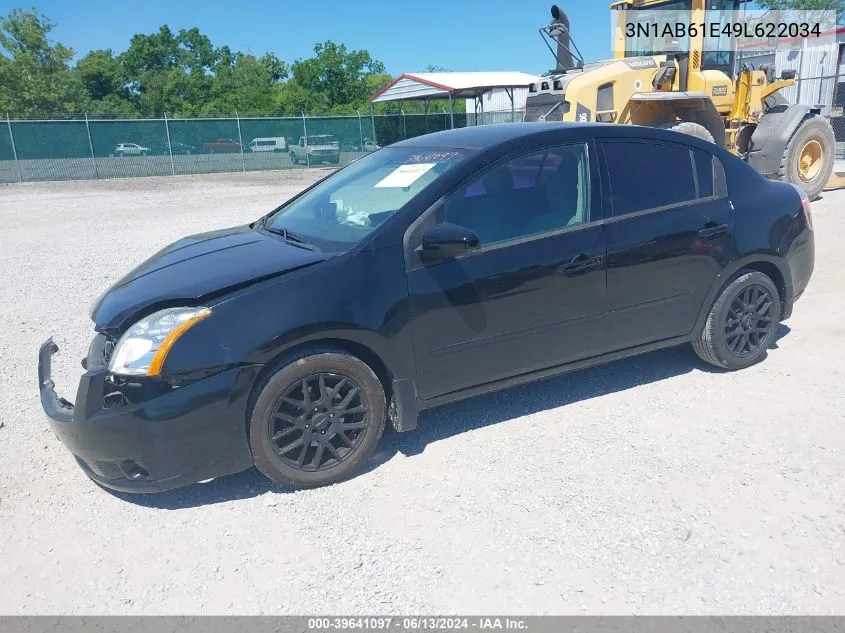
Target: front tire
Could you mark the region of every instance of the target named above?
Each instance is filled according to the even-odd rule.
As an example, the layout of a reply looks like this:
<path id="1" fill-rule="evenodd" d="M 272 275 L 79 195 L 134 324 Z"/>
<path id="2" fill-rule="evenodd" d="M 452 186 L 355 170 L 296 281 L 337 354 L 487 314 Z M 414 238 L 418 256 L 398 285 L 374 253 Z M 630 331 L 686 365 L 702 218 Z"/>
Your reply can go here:
<path id="1" fill-rule="evenodd" d="M 310 487 L 328 485 L 345 479 L 355 473 L 375 449 L 383 433 L 386 417 L 386 407 L 384 390 L 378 378 L 370 367 L 355 357 L 339 351 L 308 352 L 282 361 L 276 371 L 270 373 L 256 389 L 257 397 L 249 418 L 249 440 L 256 468 L 276 483 Z"/>
<path id="2" fill-rule="evenodd" d="M 787 144 L 778 174 L 778 179 L 801 187 L 811 201 L 817 198 L 830 178 L 834 165 L 835 136 L 830 123 L 821 115 L 814 115 L 801 124 Z"/>
<path id="3" fill-rule="evenodd" d="M 781 312 L 781 304 L 778 291 L 773 281 L 766 275 L 758 271 L 744 271 L 723 290 L 712 307 L 701 333 L 693 342 L 693 348 L 701 359 L 715 366 L 730 370 L 738 370 L 755 364 L 766 357 L 768 349 L 775 339 L 775 335 Z"/>

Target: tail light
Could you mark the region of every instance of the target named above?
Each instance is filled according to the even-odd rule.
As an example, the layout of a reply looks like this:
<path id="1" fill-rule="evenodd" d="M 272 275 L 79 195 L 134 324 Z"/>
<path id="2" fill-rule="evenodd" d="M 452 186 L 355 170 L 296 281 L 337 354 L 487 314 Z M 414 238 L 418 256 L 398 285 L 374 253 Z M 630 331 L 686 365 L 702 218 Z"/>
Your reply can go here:
<path id="1" fill-rule="evenodd" d="M 811 205 L 809 200 L 806 196 L 802 198 L 802 205 L 807 223 L 808 227 L 813 231 L 813 226 L 811 212 Z"/>
<path id="2" fill-rule="evenodd" d="M 798 186 L 793 184 L 800 197 L 804 215 L 807 223 L 808 228 L 812 231 L 813 227 L 811 211 L 811 204 L 809 199 L 806 193 L 803 189 Z"/>

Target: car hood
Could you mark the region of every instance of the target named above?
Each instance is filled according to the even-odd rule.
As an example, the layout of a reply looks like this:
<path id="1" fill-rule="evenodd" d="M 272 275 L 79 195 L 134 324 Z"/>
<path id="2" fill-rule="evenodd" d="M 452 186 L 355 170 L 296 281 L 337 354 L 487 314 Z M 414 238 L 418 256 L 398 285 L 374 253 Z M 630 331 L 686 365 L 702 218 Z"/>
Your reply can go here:
<path id="1" fill-rule="evenodd" d="M 184 301 L 188 304 L 313 264 L 327 259 L 327 254 L 306 250 L 286 243 L 279 237 L 254 230 L 247 226 L 233 228 L 200 234 L 184 238 L 163 249 L 119 280 L 96 301 L 90 313 L 98 331 L 120 328 L 127 319 L 154 306 L 168 306 Z"/>

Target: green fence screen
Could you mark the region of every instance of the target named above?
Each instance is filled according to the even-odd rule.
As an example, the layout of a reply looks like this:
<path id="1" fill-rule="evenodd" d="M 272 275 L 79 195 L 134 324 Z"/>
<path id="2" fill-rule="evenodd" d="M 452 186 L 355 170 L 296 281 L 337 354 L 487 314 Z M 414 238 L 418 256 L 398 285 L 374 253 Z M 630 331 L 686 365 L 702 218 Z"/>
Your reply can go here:
<path id="1" fill-rule="evenodd" d="M 477 123 L 474 115 L 456 114 L 441 113 L 320 117 L 236 117 L 197 119 L 97 119 L 79 118 L 68 120 L 3 120 L 0 124 L 0 182 L 87 179 L 210 173 L 294 168 L 289 148 L 302 138 L 330 135 L 340 144 L 340 165 L 361 157 L 376 145 L 383 146 L 424 134 Z M 509 112 L 502 121 L 515 119 Z"/>

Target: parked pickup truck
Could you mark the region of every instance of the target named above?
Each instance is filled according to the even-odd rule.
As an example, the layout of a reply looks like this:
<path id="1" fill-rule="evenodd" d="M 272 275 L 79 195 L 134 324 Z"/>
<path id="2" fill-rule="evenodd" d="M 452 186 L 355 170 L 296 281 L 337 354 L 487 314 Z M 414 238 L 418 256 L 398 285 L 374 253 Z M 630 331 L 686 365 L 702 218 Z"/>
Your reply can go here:
<path id="1" fill-rule="evenodd" d="M 340 160 L 340 144 L 336 137 L 329 135 L 313 135 L 315 136 L 301 137 L 297 145 L 291 145 L 289 154 L 292 164 L 308 164 L 312 165 L 323 162 L 333 164 L 339 164 Z"/>
<path id="2" fill-rule="evenodd" d="M 235 153 L 239 152 L 243 149 L 243 145 L 237 141 L 225 138 L 203 143 L 202 148 L 203 153 Z"/>

